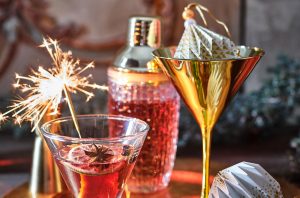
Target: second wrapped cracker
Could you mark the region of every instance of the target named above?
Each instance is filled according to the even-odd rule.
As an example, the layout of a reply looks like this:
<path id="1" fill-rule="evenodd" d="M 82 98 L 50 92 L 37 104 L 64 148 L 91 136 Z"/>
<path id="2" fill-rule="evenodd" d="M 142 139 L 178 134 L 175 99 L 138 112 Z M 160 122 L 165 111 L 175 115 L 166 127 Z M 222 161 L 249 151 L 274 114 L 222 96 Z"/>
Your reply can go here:
<path id="1" fill-rule="evenodd" d="M 260 165 L 252 163 L 246 162 L 242 162 L 221 171 L 218 174 L 214 179 L 209 195 L 209 198 L 235 198 L 240 197 L 251 198 L 255 197 L 264 198 L 283 198 L 283 197 L 279 183 L 264 169 Z"/>

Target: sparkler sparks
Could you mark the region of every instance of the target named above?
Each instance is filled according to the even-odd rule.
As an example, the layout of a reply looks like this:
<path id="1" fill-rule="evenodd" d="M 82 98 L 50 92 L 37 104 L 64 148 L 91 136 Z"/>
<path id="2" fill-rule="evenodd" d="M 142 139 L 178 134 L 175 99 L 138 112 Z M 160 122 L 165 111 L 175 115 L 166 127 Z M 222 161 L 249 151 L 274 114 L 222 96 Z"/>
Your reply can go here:
<path id="1" fill-rule="evenodd" d="M 66 97 L 66 100 L 69 106 L 74 123 L 78 132 L 80 131 L 77 123 L 73 106 L 68 92 L 75 93 L 82 93 L 86 95 L 87 101 L 95 95 L 89 89 L 96 89 L 107 90 L 107 86 L 102 86 L 90 83 L 91 75 L 85 76 L 81 76 L 84 71 L 94 67 L 93 63 L 88 64 L 82 68 L 79 60 L 73 59 L 71 52 L 63 52 L 60 48 L 57 41 L 50 38 L 43 40 L 43 44 L 39 47 L 45 47 L 53 61 L 53 68 L 45 69 L 40 66 L 37 71 L 32 70 L 32 74 L 26 77 L 16 74 L 16 83 L 12 85 L 27 96 L 24 98 L 19 98 L 13 101 L 14 103 L 10 106 L 8 111 L 4 113 L 0 113 L 0 122 L 3 122 L 7 120 L 9 116 L 13 117 L 16 123 L 20 124 L 24 121 L 29 121 L 34 124 L 33 131 L 37 126 L 46 113 L 49 109 L 52 115 L 58 114 L 59 105 L 63 98 L 63 92 Z"/>

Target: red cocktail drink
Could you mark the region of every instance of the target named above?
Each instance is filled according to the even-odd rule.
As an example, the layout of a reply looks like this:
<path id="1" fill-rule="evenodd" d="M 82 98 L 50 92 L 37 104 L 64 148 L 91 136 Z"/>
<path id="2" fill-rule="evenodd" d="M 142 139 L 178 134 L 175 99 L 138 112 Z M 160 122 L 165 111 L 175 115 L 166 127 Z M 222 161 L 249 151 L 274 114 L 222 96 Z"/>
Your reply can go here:
<path id="1" fill-rule="evenodd" d="M 133 147 L 119 145 L 115 146 L 107 147 L 103 145 L 88 144 L 86 145 L 71 145 L 63 148 L 54 156 L 64 179 L 67 183 L 68 188 L 71 190 L 76 197 L 83 198 L 89 198 L 91 197 L 96 198 L 119 197 L 123 191 L 123 187 L 131 172 L 135 163 L 135 160 L 138 153 L 134 153 Z M 101 148 L 107 150 L 106 153 L 97 153 L 97 149 Z M 90 152 L 90 156 L 86 154 Z M 95 156 L 91 156 L 94 152 Z"/>

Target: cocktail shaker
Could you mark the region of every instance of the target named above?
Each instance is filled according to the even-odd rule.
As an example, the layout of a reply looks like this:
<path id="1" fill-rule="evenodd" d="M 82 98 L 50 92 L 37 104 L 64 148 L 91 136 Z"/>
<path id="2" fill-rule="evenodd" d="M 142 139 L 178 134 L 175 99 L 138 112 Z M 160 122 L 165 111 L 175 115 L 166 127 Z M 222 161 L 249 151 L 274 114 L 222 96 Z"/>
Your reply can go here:
<path id="1" fill-rule="evenodd" d="M 112 66 L 108 68 L 109 100 L 109 113 L 134 117 L 144 120 L 149 124 L 150 130 L 131 176 L 128 182 L 128 187 L 131 192 L 142 193 L 148 193 L 157 191 L 166 187 L 169 182 L 174 163 L 177 145 L 179 112 L 179 97 L 175 89 L 169 80 L 162 72 L 154 61 L 151 52 L 155 49 L 159 48 L 161 44 L 161 23 L 159 17 L 133 17 L 129 19 L 128 41 L 126 46 L 117 56 Z"/>

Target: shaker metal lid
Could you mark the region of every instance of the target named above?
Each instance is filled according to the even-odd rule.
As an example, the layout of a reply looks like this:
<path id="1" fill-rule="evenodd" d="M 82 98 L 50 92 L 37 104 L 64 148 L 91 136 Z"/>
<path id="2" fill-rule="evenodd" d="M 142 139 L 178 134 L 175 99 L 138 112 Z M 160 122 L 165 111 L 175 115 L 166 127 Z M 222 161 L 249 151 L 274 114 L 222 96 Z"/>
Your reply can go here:
<path id="1" fill-rule="evenodd" d="M 152 48 L 156 48 L 160 47 L 161 41 L 161 22 L 159 17 L 134 16 L 136 17 L 130 17 L 129 22 L 128 39 L 129 45 L 134 46 L 148 46 Z"/>
<path id="2" fill-rule="evenodd" d="M 160 47 L 161 43 L 161 26 L 160 17 L 137 16 L 129 18 L 129 22 L 128 37 L 127 44 L 123 50 L 116 56 L 114 63 L 115 67 L 121 68 L 132 71 L 143 72 L 159 72 L 158 66 L 155 66 L 151 60 L 153 60 L 152 51 Z"/>

